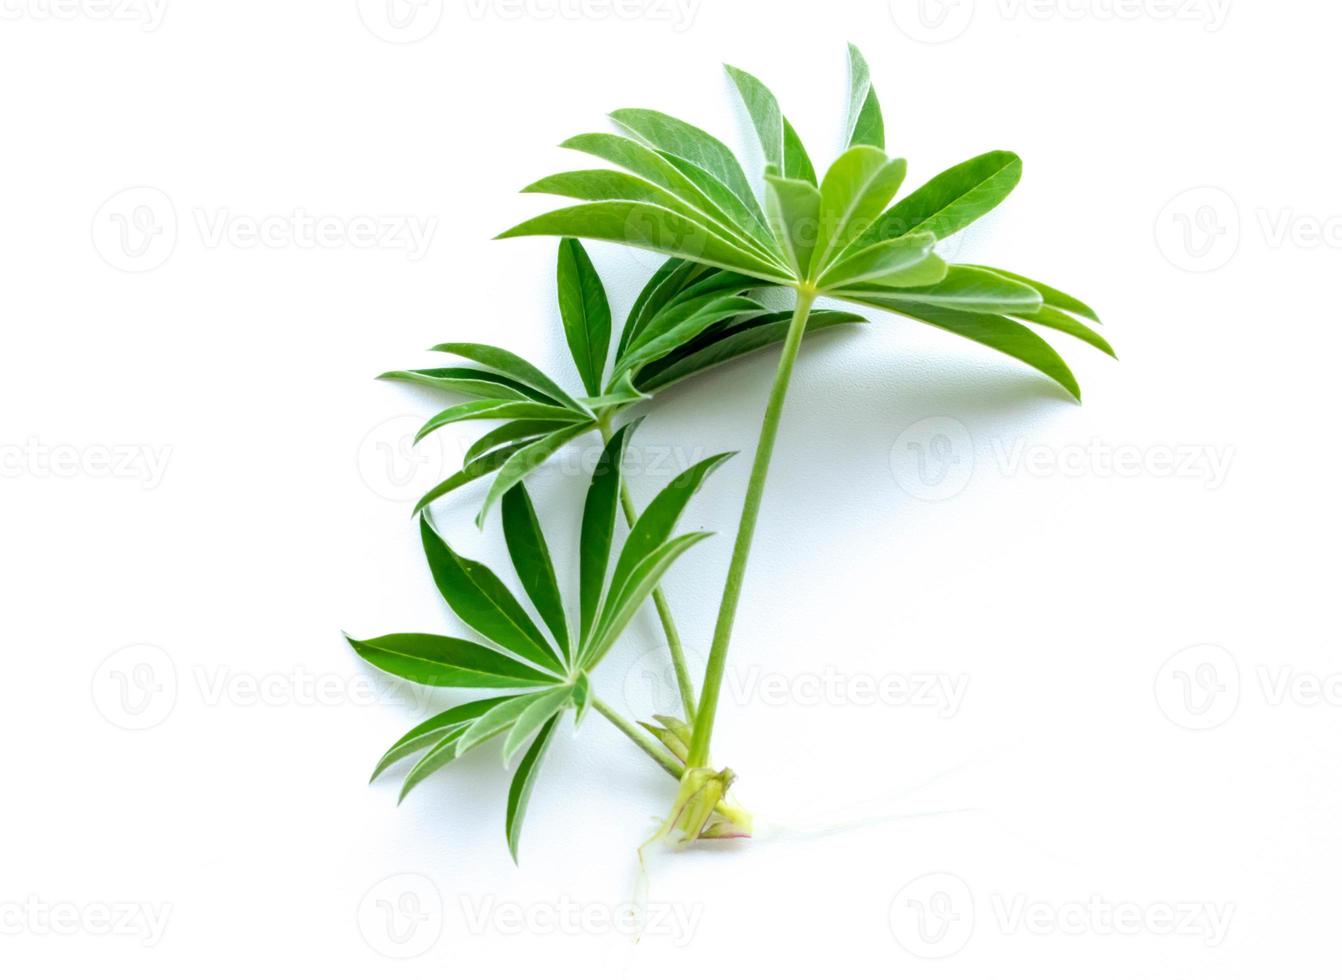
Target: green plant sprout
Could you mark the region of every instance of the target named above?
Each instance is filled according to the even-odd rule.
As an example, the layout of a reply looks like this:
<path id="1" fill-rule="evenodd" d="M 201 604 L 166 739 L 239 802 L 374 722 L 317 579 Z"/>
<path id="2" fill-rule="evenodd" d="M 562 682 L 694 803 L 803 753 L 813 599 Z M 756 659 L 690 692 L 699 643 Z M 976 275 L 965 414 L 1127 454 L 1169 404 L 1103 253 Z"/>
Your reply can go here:
<path id="1" fill-rule="evenodd" d="M 989 346 L 1046 375 L 1079 401 L 1080 389 L 1065 361 L 1033 328 L 1042 326 L 1075 337 L 1112 356 L 1111 346 L 1085 320 L 1100 322 L 1089 305 L 1032 279 L 986 266 L 946 263 L 935 246 L 995 208 L 1019 182 L 1022 162 L 1013 152 L 992 151 L 950 168 L 898 201 L 907 163 L 887 156 L 882 112 L 863 55 L 849 45 L 851 83 L 844 151 L 819 181 L 810 158 L 772 93 L 753 75 L 728 67 L 764 151 L 763 200 L 758 199 L 740 163 L 724 144 L 688 123 L 651 110 L 621 109 L 610 116 L 625 135 L 588 133 L 563 143 L 622 168 L 573 171 L 545 178 L 524 189 L 583 201 L 524 222 L 498 237 L 559 236 L 559 302 L 568 347 L 585 392 L 572 396 L 532 364 L 497 347 L 453 342 L 433 349 L 464 358 L 474 365 L 392 372 L 382 377 L 415 382 L 475 399 L 443 410 L 424 425 L 420 438 L 458 420 L 493 419 L 503 423 L 468 448 L 462 470 L 426 493 L 417 510 L 482 477 L 494 474 L 476 523 L 502 499 L 506 531 L 510 500 L 525 499 L 522 481 L 564 445 L 595 430 L 607 441 L 600 467 L 611 470 L 632 541 L 666 491 L 640 517 L 610 453 L 629 432 L 611 433 L 616 417 L 674 383 L 748 353 L 781 345 L 777 371 L 769 394 L 700 692 L 697 699 L 669 604 L 654 580 L 648 586 L 666 635 L 685 717 L 660 716 L 639 728 L 602 711 L 680 782 L 679 794 L 658 835 L 681 841 L 749 834 L 749 817 L 727 798 L 735 774 L 710 766 L 709 751 L 730 640 L 789 383 L 804 336 L 865 319 L 848 311 L 815 308 L 822 296 L 899 314 Z M 601 281 L 578 238 L 620 243 L 670 256 L 637 298 L 611 354 L 611 311 Z M 550 720 L 575 700 L 572 695 L 531 711 L 529 723 L 554 708 L 536 727 L 504 742 L 515 750 L 538 729 L 542 753 Z M 790 310 L 770 310 L 757 296 L 764 287 L 786 287 L 795 296 Z M 581 671 L 555 680 L 574 687 L 593 664 L 580 658 Z M 538 611 L 546 610 L 527 586 Z"/>
<path id="2" fill-rule="evenodd" d="M 376 668 L 414 683 L 438 687 L 523 691 L 456 706 L 411 729 L 386 752 L 374 770 L 373 780 L 398 761 L 421 754 L 402 784 L 401 799 L 428 776 L 479 744 L 501 736 L 505 762 L 510 762 L 531 741 L 515 773 L 508 796 L 506 826 L 508 844 L 516 860 L 521 825 L 539 767 L 562 714 L 573 707 L 578 721 L 593 706 L 675 777 L 683 776 L 683 763 L 594 695 L 588 675 L 603 659 L 662 576 L 682 553 L 710 535 L 704 531 L 675 536 L 675 527 L 687 504 L 704 482 L 731 454 L 714 455 L 687 469 L 664 488 L 637 519 L 616 556 L 615 527 L 623 454 L 636 421 L 617 431 L 607 443 L 588 489 L 580 532 L 580 589 L 576 629 L 567 613 L 547 543 L 531 500 L 521 483 L 510 488 L 502 497 L 503 528 L 510 560 L 545 629 L 541 628 L 494 571 L 455 552 L 423 515 L 420 520 L 424 550 L 435 584 L 454 613 L 487 643 L 428 634 L 405 633 L 349 642 L 359 656 Z M 725 813 L 704 815 L 724 829 L 730 821 Z"/>

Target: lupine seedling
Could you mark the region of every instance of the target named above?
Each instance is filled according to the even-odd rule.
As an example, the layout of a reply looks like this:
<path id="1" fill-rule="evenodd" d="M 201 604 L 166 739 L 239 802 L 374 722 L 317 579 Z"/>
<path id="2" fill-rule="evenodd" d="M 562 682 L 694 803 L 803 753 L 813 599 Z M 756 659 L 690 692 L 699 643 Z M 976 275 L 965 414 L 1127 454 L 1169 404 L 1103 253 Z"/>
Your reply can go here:
<path id="1" fill-rule="evenodd" d="M 434 349 L 465 357 L 480 366 L 437 368 L 388 375 L 478 397 L 431 418 L 421 436 L 457 420 L 505 419 L 467 452 L 463 470 L 426 494 L 421 508 L 475 479 L 497 472 L 478 517 L 481 525 L 494 502 L 509 500 L 526 476 L 567 442 L 599 429 L 610 453 L 612 419 L 671 383 L 747 352 L 781 344 L 778 366 L 768 398 L 699 697 L 695 697 L 665 597 L 654 592 L 681 690 L 685 718 L 660 716 L 642 729 L 616 722 L 680 782 L 680 791 L 658 835 L 679 841 L 749 834 L 749 818 L 726 798 L 735 774 L 710 766 L 709 749 L 732 630 L 790 379 L 805 335 L 862 318 L 841 310 L 816 310 L 819 296 L 899 314 L 983 344 L 1034 368 L 1079 400 L 1080 388 L 1062 357 L 1032 328 L 1043 327 L 1072 336 L 1112 356 L 1114 350 L 1086 321 L 1099 322 L 1093 310 L 1078 299 L 1030 278 L 987 266 L 947 263 L 935 248 L 1002 203 L 1021 178 L 1021 160 L 1013 153 L 995 150 L 954 166 L 898 200 L 907 164 L 886 154 L 884 121 L 866 61 L 849 45 L 851 77 L 844 151 L 819 179 L 808 153 L 771 92 L 753 75 L 728 67 L 767 161 L 760 198 L 734 154 L 720 141 L 686 122 L 653 110 L 623 109 L 610 114 L 621 134 L 587 133 L 563 144 L 621 168 L 571 171 L 544 178 L 525 190 L 577 199 L 580 203 L 526 221 L 498 237 L 558 235 L 560 308 L 568 344 L 586 393 L 575 397 L 516 355 L 484 345 L 448 344 Z M 619 243 L 669 256 L 635 303 L 611 358 L 610 310 L 601 283 L 577 238 Z M 756 297 L 763 287 L 785 287 L 795 298 L 787 312 L 768 311 Z M 625 493 L 621 502 L 634 540 L 643 518 Z M 530 733 L 511 740 L 515 751 Z"/>

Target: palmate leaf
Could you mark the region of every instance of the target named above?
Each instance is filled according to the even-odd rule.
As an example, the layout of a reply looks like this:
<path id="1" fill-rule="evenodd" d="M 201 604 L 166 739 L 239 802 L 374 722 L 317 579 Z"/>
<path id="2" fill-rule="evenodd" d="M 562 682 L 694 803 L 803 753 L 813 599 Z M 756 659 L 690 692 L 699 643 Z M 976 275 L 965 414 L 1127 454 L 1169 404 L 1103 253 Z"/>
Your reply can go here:
<path id="1" fill-rule="evenodd" d="M 851 45 L 847 147 L 816 189 L 814 170 L 772 92 L 757 78 L 737 68 L 727 68 L 759 138 L 767 165 L 763 206 L 756 199 L 738 161 L 722 143 L 691 124 L 651 110 L 621 110 L 611 117 L 638 141 L 637 152 L 589 134 L 567 145 L 595 153 L 648 179 L 670 198 L 610 183 L 609 199 L 599 201 L 589 182 L 586 204 L 542 215 L 499 236 L 550 234 L 594 237 L 658 251 L 681 260 L 663 267 L 639 301 L 616 350 L 623 359 L 649 322 L 648 308 L 703 276 L 694 266 L 705 265 L 898 313 L 911 305 L 922 321 L 924 310 L 1017 317 L 1010 328 L 964 327 L 962 335 L 1001 341 L 993 344 L 1057 380 L 1065 376 L 1043 352 L 1052 349 L 1025 324 L 1066 332 L 1108 353 L 1113 349 L 1078 317 L 1088 318 L 1089 307 L 1035 282 L 990 268 L 948 266 L 928 245 L 955 234 L 1000 204 L 1021 179 L 1021 159 L 1008 151 L 987 152 L 944 171 L 907 196 L 890 205 L 904 177 L 905 164 L 884 155 L 885 127 L 866 61 Z M 646 370 L 652 362 L 664 367 L 702 348 L 702 340 L 731 324 L 691 325 L 673 349 L 640 366 L 633 383 L 646 391 L 653 376 L 663 381 L 685 376 Z M 1075 381 L 1063 383 L 1074 394 Z"/>

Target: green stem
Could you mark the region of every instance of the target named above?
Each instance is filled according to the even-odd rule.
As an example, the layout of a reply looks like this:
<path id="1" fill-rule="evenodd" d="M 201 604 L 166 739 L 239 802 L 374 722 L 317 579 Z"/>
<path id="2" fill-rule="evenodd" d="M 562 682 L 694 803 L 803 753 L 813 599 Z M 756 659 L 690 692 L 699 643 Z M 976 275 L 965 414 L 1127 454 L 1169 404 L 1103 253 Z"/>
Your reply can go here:
<path id="1" fill-rule="evenodd" d="M 688 759 L 688 768 L 707 766 L 714 721 L 735 617 L 783 407 L 805 326 L 816 294 L 809 288 L 797 287 L 797 303 L 785 341 L 763 420 L 760 437 L 751 472 L 705 673 L 700 702 Z"/>
<path id="2" fill-rule="evenodd" d="M 605 717 L 619 730 L 629 738 L 674 778 L 678 780 L 683 776 L 684 766 L 663 747 L 644 731 L 618 714 L 614 709 L 599 698 L 593 696 L 592 703 L 596 710 Z"/>
<path id="3" fill-rule="evenodd" d="M 666 638 L 687 723 L 693 724 L 696 710 L 693 683 L 688 668 L 682 643 L 663 590 L 659 586 L 653 590 L 652 597 Z M 620 490 L 620 500 L 627 526 L 632 528 L 638 516 L 626 483 L 621 479 Z M 604 441 L 609 442 L 612 437 L 610 422 L 604 416 L 599 424 Z"/>

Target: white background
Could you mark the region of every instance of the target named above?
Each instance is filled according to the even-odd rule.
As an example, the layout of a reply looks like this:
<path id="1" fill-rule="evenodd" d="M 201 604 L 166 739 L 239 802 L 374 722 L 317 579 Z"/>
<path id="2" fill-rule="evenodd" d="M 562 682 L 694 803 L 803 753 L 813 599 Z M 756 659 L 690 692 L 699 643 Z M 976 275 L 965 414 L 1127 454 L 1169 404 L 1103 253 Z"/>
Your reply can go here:
<path id="1" fill-rule="evenodd" d="M 1334 63 L 1342 10 L 1307 0 L 1074 0 L 1058 5 L 991 0 L 792 3 L 736 0 L 426 4 L 396 30 L 379 2 L 189 2 L 4 0 L 0 36 L 4 157 L 0 201 L 3 676 L 0 715 L 6 785 L 0 858 L 0 966 L 8 976 L 308 975 L 685 977 L 686 971 L 746 975 L 1204 977 L 1318 976 L 1332 968 L 1342 868 L 1337 607 L 1336 307 L 1323 299 L 1342 258 Z M 551 240 L 490 241 L 543 203 L 515 190 L 582 159 L 552 147 L 622 105 L 652 106 L 696 121 L 761 162 L 719 63 L 735 62 L 771 84 L 822 166 L 832 158 L 846 102 L 845 40 L 865 48 L 910 185 L 988 148 L 1022 153 L 1024 183 L 957 253 L 1054 282 L 1098 306 L 1121 362 L 1059 338 L 1087 396 L 1080 408 L 1022 366 L 951 336 L 891 318 L 807 344 L 787 407 L 718 723 L 715 760 L 740 772 L 739 797 L 765 821 L 760 841 L 659 857 L 641 882 L 634 856 L 674 787 L 599 717 L 563 732 L 541 775 L 515 869 L 502 835 L 507 775 L 492 748 L 456 764 L 395 806 L 396 780 L 364 785 L 379 752 L 451 695 L 414 702 L 362 668 L 339 634 L 459 630 L 428 579 L 406 502 L 458 463 L 466 430 L 407 453 L 403 437 L 441 401 L 372 379 L 380 370 L 441 364 L 425 348 L 451 339 L 501 343 L 576 385 L 557 324 Z M 713 478 L 684 523 L 722 532 L 675 567 L 666 586 L 690 646 L 705 650 L 772 364 L 761 357 L 660 397 L 639 444 L 690 460 L 729 448 L 747 452 Z M 647 612 L 597 675 L 599 692 L 643 717 L 659 706 L 658 631 Z M 569 585 L 584 461 L 575 450 L 531 482 Z M 459 549 L 498 563 L 499 525 L 475 532 L 476 487 L 437 512 Z M 594 246 L 619 318 L 656 259 Z M 362 248 L 359 228 L 408 216 L 433 231 L 421 256 L 393 240 Z M 657 914 L 637 944 L 605 922 L 638 893 Z M 334 219 L 335 237 L 318 247 L 297 233 L 296 211 Z M 672 472 L 650 456 L 633 489 L 644 501 Z M 908 702 L 897 685 L 931 680 L 942 695 Z"/>

